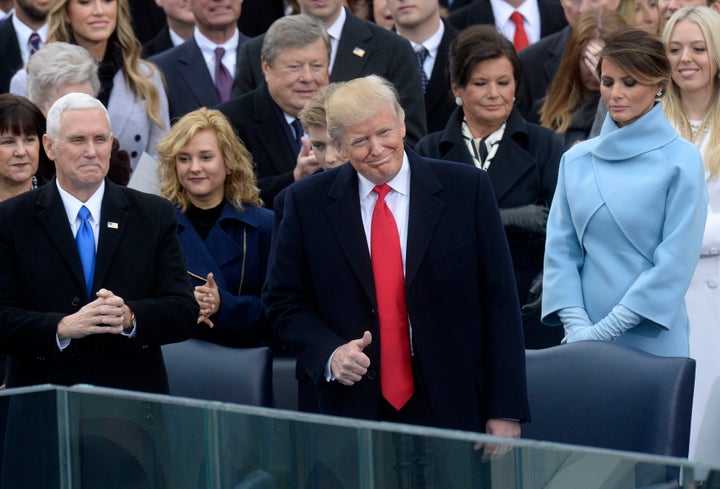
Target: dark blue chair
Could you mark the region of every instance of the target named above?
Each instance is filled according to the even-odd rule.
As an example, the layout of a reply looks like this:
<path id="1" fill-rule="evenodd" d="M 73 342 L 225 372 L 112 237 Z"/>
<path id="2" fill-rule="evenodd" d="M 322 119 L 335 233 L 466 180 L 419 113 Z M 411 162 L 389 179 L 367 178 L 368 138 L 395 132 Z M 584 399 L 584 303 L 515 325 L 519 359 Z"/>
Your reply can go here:
<path id="1" fill-rule="evenodd" d="M 532 422 L 522 426 L 523 438 L 687 458 L 696 361 L 687 358 L 658 357 L 632 348 L 609 342 L 583 341 L 540 350 L 526 350 L 526 361 L 528 389 Z"/>
<path id="2" fill-rule="evenodd" d="M 273 407 L 272 354 L 268 347 L 246 348 L 233 348 L 195 339 L 190 339 L 183 342 L 161 346 L 168 375 L 170 394 L 176 396 L 233 403 L 269 407 Z"/>

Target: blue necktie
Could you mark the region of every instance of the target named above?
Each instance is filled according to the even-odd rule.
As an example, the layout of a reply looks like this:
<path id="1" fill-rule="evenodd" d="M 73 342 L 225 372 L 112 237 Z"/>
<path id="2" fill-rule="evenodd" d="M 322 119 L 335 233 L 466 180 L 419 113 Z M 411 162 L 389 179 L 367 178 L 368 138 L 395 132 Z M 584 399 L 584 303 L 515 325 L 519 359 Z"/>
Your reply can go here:
<path id="1" fill-rule="evenodd" d="M 78 213 L 81 223 L 76 235 L 76 243 L 80 257 L 84 273 L 88 297 L 90 299 L 92 291 L 95 263 L 95 243 L 93 230 L 89 220 L 90 212 L 85 206 L 82 206 Z"/>
<path id="2" fill-rule="evenodd" d="M 423 93 L 425 93 L 429 82 L 427 75 L 424 69 L 424 65 L 425 61 L 429 55 L 429 51 L 425 47 L 421 46 L 415 53 L 419 67 L 419 71 Z"/>

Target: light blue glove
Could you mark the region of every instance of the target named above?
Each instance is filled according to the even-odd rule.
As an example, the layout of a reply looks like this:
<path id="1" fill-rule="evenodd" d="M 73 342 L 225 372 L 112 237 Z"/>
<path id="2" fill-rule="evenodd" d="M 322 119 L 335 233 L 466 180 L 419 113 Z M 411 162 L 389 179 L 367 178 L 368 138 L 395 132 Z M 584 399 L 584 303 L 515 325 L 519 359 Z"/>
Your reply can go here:
<path id="1" fill-rule="evenodd" d="M 570 307 L 559 310 L 557 313 L 561 321 L 565 331 L 565 336 L 561 342 L 562 344 L 574 341 L 580 341 L 572 339 L 577 334 L 584 330 L 589 330 L 593 326 L 584 308 L 580 307 Z"/>
<path id="2" fill-rule="evenodd" d="M 612 341 L 626 331 L 636 326 L 644 318 L 622 305 L 617 305 L 613 309 L 607 316 L 590 328 L 575 329 L 566 336 L 567 342 L 588 340 L 605 341 Z"/>

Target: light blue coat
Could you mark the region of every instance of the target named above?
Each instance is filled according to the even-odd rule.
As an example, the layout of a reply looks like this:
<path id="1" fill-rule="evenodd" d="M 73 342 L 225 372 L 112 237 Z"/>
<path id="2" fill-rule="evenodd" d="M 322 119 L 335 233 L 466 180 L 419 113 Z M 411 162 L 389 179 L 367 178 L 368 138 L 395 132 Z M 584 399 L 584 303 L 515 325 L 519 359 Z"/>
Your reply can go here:
<path id="1" fill-rule="evenodd" d="M 578 144 L 565 153 L 561 161 L 558 182 L 548 221 L 544 270 L 542 320 L 547 325 L 561 325 L 557 311 L 569 307 L 584 307 L 593 325 L 603 319 L 616 305 L 621 304 L 644 318 L 637 326 L 616 337 L 615 341 L 658 355 L 669 356 L 688 356 L 688 321 L 683 299 L 698 261 L 707 210 L 707 196 L 702 158 L 695 146 L 681 138 L 666 120 L 659 103 L 652 110 L 630 125 L 621 128 L 607 115 L 599 137 Z"/>

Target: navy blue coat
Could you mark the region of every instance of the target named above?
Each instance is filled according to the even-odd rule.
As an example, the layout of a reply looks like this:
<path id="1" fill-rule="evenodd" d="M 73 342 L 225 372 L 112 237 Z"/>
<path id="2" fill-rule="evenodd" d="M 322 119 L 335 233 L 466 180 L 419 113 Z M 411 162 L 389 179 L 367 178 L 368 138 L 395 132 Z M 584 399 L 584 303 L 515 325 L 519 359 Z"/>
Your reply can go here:
<path id="1" fill-rule="evenodd" d="M 273 223 L 272 211 L 252 205 L 245 205 L 242 213 L 226 200 L 219 218 L 204 241 L 196 231 L 184 213 L 176 209 L 179 239 L 188 265 L 188 271 L 205 278 L 211 271 L 220 290 L 221 306 L 217 314 L 212 317 L 214 328 L 210 328 L 203 323 L 198 326 L 195 337 L 230 346 L 255 346 L 269 332 L 260 295 L 265 278 Z M 200 281 L 193 279 L 194 285 L 202 285 Z"/>

